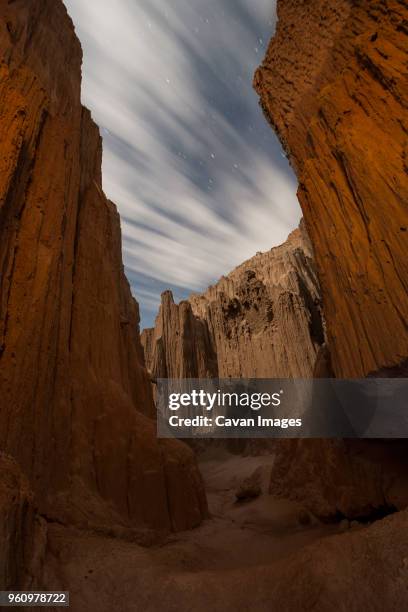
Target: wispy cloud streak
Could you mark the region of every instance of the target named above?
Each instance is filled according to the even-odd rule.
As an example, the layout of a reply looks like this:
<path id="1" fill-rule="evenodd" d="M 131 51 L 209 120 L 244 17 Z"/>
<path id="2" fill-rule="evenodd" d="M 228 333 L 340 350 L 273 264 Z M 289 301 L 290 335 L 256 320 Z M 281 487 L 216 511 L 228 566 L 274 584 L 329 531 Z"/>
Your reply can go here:
<path id="1" fill-rule="evenodd" d="M 282 241 L 299 220 L 300 212 L 295 194 L 295 182 L 279 144 L 263 117 L 252 88 L 252 77 L 274 28 L 274 0 L 177 0 L 171 3 L 160 0 L 99 0 L 95 2 L 65 0 L 84 48 L 83 99 L 101 127 L 104 140 L 104 190 L 118 206 L 121 214 L 126 271 L 141 306 L 144 324 L 150 324 L 161 290 L 170 285 L 181 298 L 191 290 L 201 290 L 245 259 Z"/>

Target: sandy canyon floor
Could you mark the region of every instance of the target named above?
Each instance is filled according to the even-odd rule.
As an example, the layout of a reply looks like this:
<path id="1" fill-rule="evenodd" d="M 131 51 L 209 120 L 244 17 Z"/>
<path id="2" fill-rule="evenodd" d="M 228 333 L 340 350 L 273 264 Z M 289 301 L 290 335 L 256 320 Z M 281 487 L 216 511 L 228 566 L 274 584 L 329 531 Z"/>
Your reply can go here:
<path id="1" fill-rule="evenodd" d="M 267 487 L 273 456 L 237 456 L 219 448 L 210 448 L 200 456 L 200 466 L 206 485 L 211 517 L 195 530 L 174 535 L 159 545 L 147 548 L 119 539 L 93 535 L 56 525 L 49 526 L 49 549 L 45 566 L 45 588 L 70 590 L 71 610 L 82 612 L 89 610 L 127 612 L 140 610 L 144 612 L 198 610 L 271 610 L 269 595 L 272 580 L 284 579 L 284 568 L 291 555 L 314 541 L 336 534 L 345 529 L 360 530 L 366 527 L 357 524 L 352 526 L 322 524 L 298 504 L 276 498 L 268 494 Z M 251 487 L 261 487 L 261 495 L 251 498 Z M 236 500 L 239 490 L 245 499 Z"/>

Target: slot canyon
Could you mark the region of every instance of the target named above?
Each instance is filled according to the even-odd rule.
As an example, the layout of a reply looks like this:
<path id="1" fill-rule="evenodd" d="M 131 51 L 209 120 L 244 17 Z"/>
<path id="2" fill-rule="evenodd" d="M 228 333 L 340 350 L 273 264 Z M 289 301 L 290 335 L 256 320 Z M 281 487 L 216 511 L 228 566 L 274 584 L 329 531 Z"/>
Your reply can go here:
<path id="1" fill-rule="evenodd" d="M 0 0 L 0 590 L 69 591 L 72 611 L 257 611 L 408 610 L 408 442 L 404 440 L 299 439 L 184 441 L 156 437 L 155 382 L 162 378 L 292 378 L 297 379 L 406 377 L 408 370 L 408 290 L 407 3 L 401 0 L 277 0 L 278 26 L 252 84 L 265 116 L 265 129 L 275 130 L 297 176 L 303 219 L 285 242 L 247 260 L 204 291 L 176 304 L 171 291 L 164 291 L 154 327 L 140 331 L 139 308 L 125 276 L 119 213 L 102 189 L 102 139 L 89 111 L 81 103 L 82 48 L 62 0 Z"/>

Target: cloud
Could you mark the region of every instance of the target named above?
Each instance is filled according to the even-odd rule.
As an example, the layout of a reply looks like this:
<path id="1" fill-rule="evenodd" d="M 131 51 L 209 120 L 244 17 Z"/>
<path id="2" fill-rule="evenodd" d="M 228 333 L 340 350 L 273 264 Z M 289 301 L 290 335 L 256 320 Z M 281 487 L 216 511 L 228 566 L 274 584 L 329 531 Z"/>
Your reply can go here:
<path id="1" fill-rule="evenodd" d="M 184 297 L 190 290 L 201 290 L 257 251 L 268 249 L 283 241 L 300 219 L 300 211 L 295 194 L 296 183 L 278 142 L 262 115 L 252 84 L 253 72 L 261 60 L 274 28 L 275 8 L 272 0 L 180 0 L 164 4 L 162 0 L 99 0 L 95 2 L 65 0 L 84 48 L 83 101 L 92 111 L 104 138 L 103 186 L 109 198 L 116 202 L 121 213 L 125 264 L 132 288 L 140 304 L 144 323 L 150 325 L 161 290 L 168 286 Z"/>

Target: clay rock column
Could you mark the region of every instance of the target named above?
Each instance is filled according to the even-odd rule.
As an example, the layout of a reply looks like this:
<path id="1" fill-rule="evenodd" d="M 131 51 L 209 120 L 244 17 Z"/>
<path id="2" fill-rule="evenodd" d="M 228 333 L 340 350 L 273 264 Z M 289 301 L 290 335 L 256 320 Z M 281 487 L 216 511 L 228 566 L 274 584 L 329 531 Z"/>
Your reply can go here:
<path id="1" fill-rule="evenodd" d="M 334 371 L 337 377 L 359 377 L 377 373 L 405 374 L 408 354 L 408 259 L 407 102 L 408 96 L 406 27 L 408 12 L 407 4 L 399 1 L 341 0 L 278 0 L 278 26 L 262 65 L 256 73 L 254 83 L 266 116 L 279 136 L 299 179 L 298 195 L 314 250 L 322 291 L 328 338 Z"/>
<path id="2" fill-rule="evenodd" d="M 116 208 L 102 192 L 101 166 L 102 144 L 98 129 L 80 100 L 82 51 L 71 21 L 61 0 L 45 0 L 10 2 L 0 0 L 0 434 L 0 448 L 16 459 L 29 481 L 41 513 L 49 519 L 112 532 L 122 529 L 183 529 L 198 525 L 207 510 L 201 480 L 191 450 L 177 442 L 162 444 L 156 438 L 153 400 L 140 342 L 138 305 L 132 296 L 123 269 L 119 218 Z"/>

